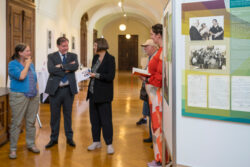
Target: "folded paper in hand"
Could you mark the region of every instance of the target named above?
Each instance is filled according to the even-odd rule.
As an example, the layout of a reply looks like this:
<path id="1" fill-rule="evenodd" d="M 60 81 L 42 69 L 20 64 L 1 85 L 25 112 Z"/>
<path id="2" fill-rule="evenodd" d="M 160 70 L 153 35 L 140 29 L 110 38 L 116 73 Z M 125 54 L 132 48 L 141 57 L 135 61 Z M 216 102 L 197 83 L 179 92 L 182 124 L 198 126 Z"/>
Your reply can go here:
<path id="1" fill-rule="evenodd" d="M 132 72 L 133 75 L 137 75 L 147 77 L 149 77 L 151 74 L 147 72 L 149 71 L 145 70 L 133 67 Z"/>
<path id="2" fill-rule="evenodd" d="M 89 71 L 90 73 L 90 69 L 85 69 L 80 71 L 80 75 L 78 77 L 78 81 L 82 81 L 86 80 L 90 78 Z"/>

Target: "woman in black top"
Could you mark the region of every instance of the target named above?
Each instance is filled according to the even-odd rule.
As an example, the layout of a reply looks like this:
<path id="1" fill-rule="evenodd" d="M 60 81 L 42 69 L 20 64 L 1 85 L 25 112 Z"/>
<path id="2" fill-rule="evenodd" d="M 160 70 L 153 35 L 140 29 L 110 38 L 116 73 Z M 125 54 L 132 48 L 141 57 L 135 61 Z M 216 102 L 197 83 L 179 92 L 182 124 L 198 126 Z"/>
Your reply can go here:
<path id="1" fill-rule="evenodd" d="M 113 82 L 115 75 L 115 58 L 108 53 L 107 50 L 109 47 L 107 41 L 103 38 L 97 38 L 94 44 L 95 55 L 92 62 L 92 65 L 90 74 L 91 78 L 88 89 L 87 99 L 89 99 L 91 128 L 92 132 L 93 142 L 88 148 L 89 151 L 91 151 L 101 147 L 100 137 L 101 129 L 102 129 L 105 142 L 107 146 L 107 154 L 114 154 L 114 149 L 112 145 L 113 135 L 112 115 L 112 111 L 113 89 Z"/>

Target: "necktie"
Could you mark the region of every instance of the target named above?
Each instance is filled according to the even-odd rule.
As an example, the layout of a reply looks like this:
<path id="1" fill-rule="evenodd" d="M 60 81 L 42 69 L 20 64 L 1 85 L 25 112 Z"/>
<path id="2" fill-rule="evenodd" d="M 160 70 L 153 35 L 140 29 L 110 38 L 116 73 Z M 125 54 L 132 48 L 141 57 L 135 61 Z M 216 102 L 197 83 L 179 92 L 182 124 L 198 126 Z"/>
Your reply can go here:
<path id="1" fill-rule="evenodd" d="M 62 64 L 66 64 L 66 55 L 65 54 L 61 56 L 63 56 L 63 59 Z"/>
<path id="2" fill-rule="evenodd" d="M 62 79 L 61 81 L 64 83 L 68 80 L 67 79 L 66 73 L 65 75 Z M 62 55 L 63 57 L 63 59 L 62 64 L 66 64 L 66 55 Z"/>

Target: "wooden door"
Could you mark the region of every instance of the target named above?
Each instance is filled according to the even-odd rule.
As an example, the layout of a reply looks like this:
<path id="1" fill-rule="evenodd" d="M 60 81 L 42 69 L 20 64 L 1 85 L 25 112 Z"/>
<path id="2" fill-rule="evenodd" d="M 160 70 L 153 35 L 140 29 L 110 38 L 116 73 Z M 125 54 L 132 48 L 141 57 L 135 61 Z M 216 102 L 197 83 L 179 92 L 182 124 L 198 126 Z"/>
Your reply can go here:
<path id="1" fill-rule="evenodd" d="M 97 38 L 98 31 L 95 29 L 93 29 L 93 40 L 94 42 Z"/>
<path id="2" fill-rule="evenodd" d="M 7 0 L 7 6 L 6 23 L 7 21 L 6 27 L 7 31 L 6 44 L 7 49 L 6 52 L 7 52 L 6 56 L 6 64 L 8 64 L 10 60 L 11 62 L 11 57 L 14 53 L 15 46 L 20 43 L 25 43 L 29 45 L 31 50 L 31 54 L 33 61 L 34 64 L 35 62 L 35 8 L 34 1 L 32 0 Z"/>
<path id="3" fill-rule="evenodd" d="M 80 60 L 82 65 L 85 67 L 87 66 L 87 28 L 88 14 L 86 13 L 82 16 L 81 23 L 81 42 L 80 47 L 81 45 L 81 51 L 80 56 L 81 54 L 80 58 L 81 56 Z"/>
<path id="4" fill-rule="evenodd" d="M 119 38 L 118 41 L 118 69 L 121 70 L 132 70 L 133 67 L 138 67 L 138 35 L 131 35 L 131 37 L 130 39 L 126 39 L 125 35 L 119 35 L 118 38 Z"/>
<path id="5" fill-rule="evenodd" d="M 95 29 L 93 29 L 93 41 L 94 43 L 97 38 L 98 31 Z M 94 52 L 94 47 L 93 50 L 93 55 L 95 51 Z"/>
<path id="6" fill-rule="evenodd" d="M 23 42 L 29 45 L 31 49 L 31 53 L 33 60 L 34 64 L 35 62 L 35 39 L 34 41 L 35 31 L 34 26 L 35 20 L 33 13 L 34 12 L 30 10 L 26 10 L 23 17 L 24 17 L 23 20 Z"/>

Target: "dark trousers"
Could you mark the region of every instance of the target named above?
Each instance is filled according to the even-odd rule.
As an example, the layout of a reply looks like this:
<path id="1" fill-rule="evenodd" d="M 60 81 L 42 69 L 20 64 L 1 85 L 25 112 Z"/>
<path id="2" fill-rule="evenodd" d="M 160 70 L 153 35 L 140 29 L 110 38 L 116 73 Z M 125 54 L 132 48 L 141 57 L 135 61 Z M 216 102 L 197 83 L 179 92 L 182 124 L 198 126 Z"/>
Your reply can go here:
<path id="1" fill-rule="evenodd" d="M 100 138 L 101 128 L 103 132 L 103 136 L 106 144 L 108 145 L 112 144 L 113 136 L 112 114 L 112 109 L 111 102 L 100 103 L 96 103 L 92 100 L 91 96 L 89 100 L 90 108 L 90 118 L 93 141 L 95 142 L 99 142 L 100 140 Z"/>
<path id="2" fill-rule="evenodd" d="M 143 112 L 142 112 L 144 116 L 148 116 L 149 118 L 149 130 L 150 138 L 152 139 L 151 124 L 151 120 L 150 111 L 149 102 L 148 101 L 144 101 L 143 106 Z"/>
<path id="3" fill-rule="evenodd" d="M 72 107 L 74 99 L 74 95 L 72 95 L 71 91 L 69 86 L 65 86 L 67 87 L 60 88 L 59 87 L 54 96 L 50 96 L 50 103 L 51 119 L 50 123 L 51 129 L 51 137 L 50 137 L 52 141 L 58 141 L 58 138 L 60 126 L 61 108 L 62 107 L 63 107 L 64 125 L 65 133 L 67 140 L 72 140 L 73 136 L 72 125 Z"/>

